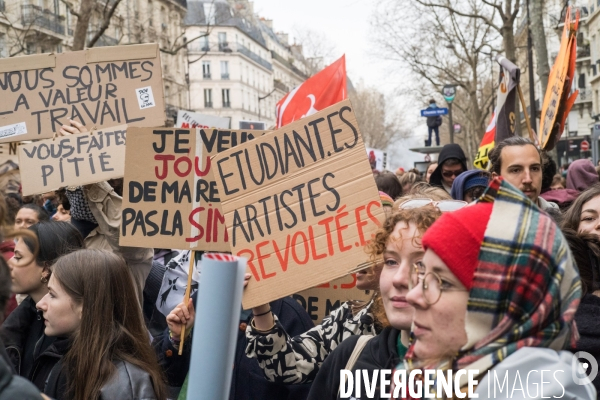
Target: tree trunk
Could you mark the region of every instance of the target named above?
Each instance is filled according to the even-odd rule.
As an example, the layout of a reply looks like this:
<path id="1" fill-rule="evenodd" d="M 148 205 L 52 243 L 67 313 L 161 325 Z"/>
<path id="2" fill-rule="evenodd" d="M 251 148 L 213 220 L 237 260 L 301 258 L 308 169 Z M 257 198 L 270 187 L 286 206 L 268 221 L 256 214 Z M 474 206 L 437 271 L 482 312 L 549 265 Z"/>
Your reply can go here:
<path id="1" fill-rule="evenodd" d="M 87 35 L 88 28 L 94 4 L 94 0 L 81 0 L 78 19 L 74 33 L 73 43 L 71 51 L 83 50 L 85 46 Z"/>
<path id="2" fill-rule="evenodd" d="M 537 72 L 541 86 L 542 99 L 545 93 L 548 83 L 550 68 L 548 59 L 548 55 L 546 38 L 542 15 L 543 7 L 543 0 L 530 0 L 530 14 L 531 22 L 530 26 L 533 44 L 536 54 Z"/>

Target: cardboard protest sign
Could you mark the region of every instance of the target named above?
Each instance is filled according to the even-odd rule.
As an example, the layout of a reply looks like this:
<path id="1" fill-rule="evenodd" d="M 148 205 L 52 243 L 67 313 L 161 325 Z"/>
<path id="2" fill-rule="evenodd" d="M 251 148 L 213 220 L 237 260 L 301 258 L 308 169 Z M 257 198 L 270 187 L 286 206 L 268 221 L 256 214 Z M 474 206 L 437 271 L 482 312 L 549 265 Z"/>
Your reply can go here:
<path id="1" fill-rule="evenodd" d="M 356 277 L 354 273 L 344 277 L 322 285 L 297 293 L 292 296 L 307 312 L 315 323 L 318 324 L 328 315 L 334 310 L 340 307 L 344 302 L 352 300 L 369 302 L 372 292 L 358 289 L 356 287 Z"/>
<path id="2" fill-rule="evenodd" d="M 217 154 L 212 160 L 213 167 L 233 253 L 248 258 L 248 265 L 253 277 L 245 291 L 243 305 L 248 309 L 346 275 L 367 258 L 363 248 L 383 219 L 384 215 L 364 146 L 350 101 L 346 100 L 255 140 Z"/>
<path id="3" fill-rule="evenodd" d="M 264 131 L 218 130 L 163 128 L 128 128 L 125 161 L 125 171 L 120 244 L 124 246 L 187 249 L 213 251 L 230 251 L 224 216 L 219 208 L 220 196 L 211 173 L 212 165 L 210 156 L 262 135 Z"/>
<path id="4" fill-rule="evenodd" d="M 195 128 L 210 129 L 214 128 L 223 129 L 230 129 L 230 117 L 219 117 L 192 112 L 191 111 L 179 110 L 177 116 L 177 122 L 176 127 L 181 128 Z"/>
<path id="5" fill-rule="evenodd" d="M 18 142 L 14 142 L 12 143 L 0 144 L 0 164 L 3 164 L 8 161 L 11 161 L 17 164 L 19 163 L 18 154 L 18 146 L 21 144 Z"/>
<path id="6" fill-rule="evenodd" d="M 2 97 L 0 104 L 0 142 L 7 142 L 49 138 L 71 119 L 77 121 L 90 128 L 100 128 L 126 124 L 132 126 L 162 126 L 165 120 L 162 73 L 158 44 L 136 45 L 94 48 L 81 51 L 55 54 L 47 54 L 10 58 L 0 60 L 0 93 Z"/>
<path id="7" fill-rule="evenodd" d="M 38 141 L 20 146 L 19 151 L 20 167 L 22 175 L 28 177 L 22 181 L 22 190 L 24 195 L 30 195 L 44 193 L 67 186 L 76 186 L 89 184 L 122 177 L 124 173 L 126 130 L 127 125 L 123 125 L 86 133 Z"/>
<path id="8" fill-rule="evenodd" d="M 367 153 L 369 161 L 371 168 L 375 170 L 382 171 L 387 168 L 387 152 L 377 149 L 370 148 L 366 148 Z"/>

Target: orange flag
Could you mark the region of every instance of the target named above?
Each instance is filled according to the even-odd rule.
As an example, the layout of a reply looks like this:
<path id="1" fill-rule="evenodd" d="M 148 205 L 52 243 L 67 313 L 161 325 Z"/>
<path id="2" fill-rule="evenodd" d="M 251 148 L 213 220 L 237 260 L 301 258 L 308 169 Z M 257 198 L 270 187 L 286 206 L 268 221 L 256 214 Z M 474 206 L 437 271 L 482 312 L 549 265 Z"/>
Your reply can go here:
<path id="1" fill-rule="evenodd" d="M 576 12 L 575 21 L 571 21 L 571 7 L 568 7 L 558 55 L 549 75 L 548 87 L 547 87 L 541 112 L 540 133 L 540 144 L 543 149 L 548 150 L 552 150 L 556 144 L 563 132 L 566 119 L 573 105 L 578 94 L 578 90 L 569 95 L 570 90 L 574 77 L 575 70 L 576 48 L 576 37 L 579 19 L 579 10 Z"/>
<path id="2" fill-rule="evenodd" d="M 474 167 L 484 170 L 489 170 L 489 152 L 493 149 L 495 144 L 496 126 L 496 117 L 495 113 L 494 113 L 483 137 L 479 148 L 476 156 L 473 162 Z"/>

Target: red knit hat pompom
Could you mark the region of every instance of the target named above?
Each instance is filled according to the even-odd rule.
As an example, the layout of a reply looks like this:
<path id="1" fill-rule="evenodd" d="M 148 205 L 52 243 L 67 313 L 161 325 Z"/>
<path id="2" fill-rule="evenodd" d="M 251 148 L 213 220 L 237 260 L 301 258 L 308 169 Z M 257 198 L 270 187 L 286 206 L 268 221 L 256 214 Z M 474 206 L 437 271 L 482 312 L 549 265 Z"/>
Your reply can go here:
<path id="1" fill-rule="evenodd" d="M 445 213 L 427 230 L 422 239 L 422 244 L 425 250 L 430 249 L 436 253 L 467 289 L 471 289 L 475 270 L 478 264 L 478 256 L 494 203 L 479 203 L 474 205 L 465 207 L 457 211 Z"/>

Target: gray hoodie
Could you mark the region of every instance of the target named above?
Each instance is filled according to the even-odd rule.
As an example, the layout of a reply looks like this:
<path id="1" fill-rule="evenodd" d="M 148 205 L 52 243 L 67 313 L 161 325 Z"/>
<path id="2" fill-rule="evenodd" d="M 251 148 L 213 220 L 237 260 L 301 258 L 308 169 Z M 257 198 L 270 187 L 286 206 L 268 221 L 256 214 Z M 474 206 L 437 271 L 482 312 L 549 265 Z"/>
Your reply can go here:
<path id="1" fill-rule="evenodd" d="M 596 400 L 596 390 L 589 380 L 580 385 L 575 382 L 574 378 L 584 381 L 585 374 L 578 360 L 569 351 L 557 351 L 545 348 L 524 347 L 512 354 L 486 373 L 480 380 L 475 393 L 479 395 L 479 399 L 510 399 L 517 400 L 551 398 L 587 400 Z"/>

